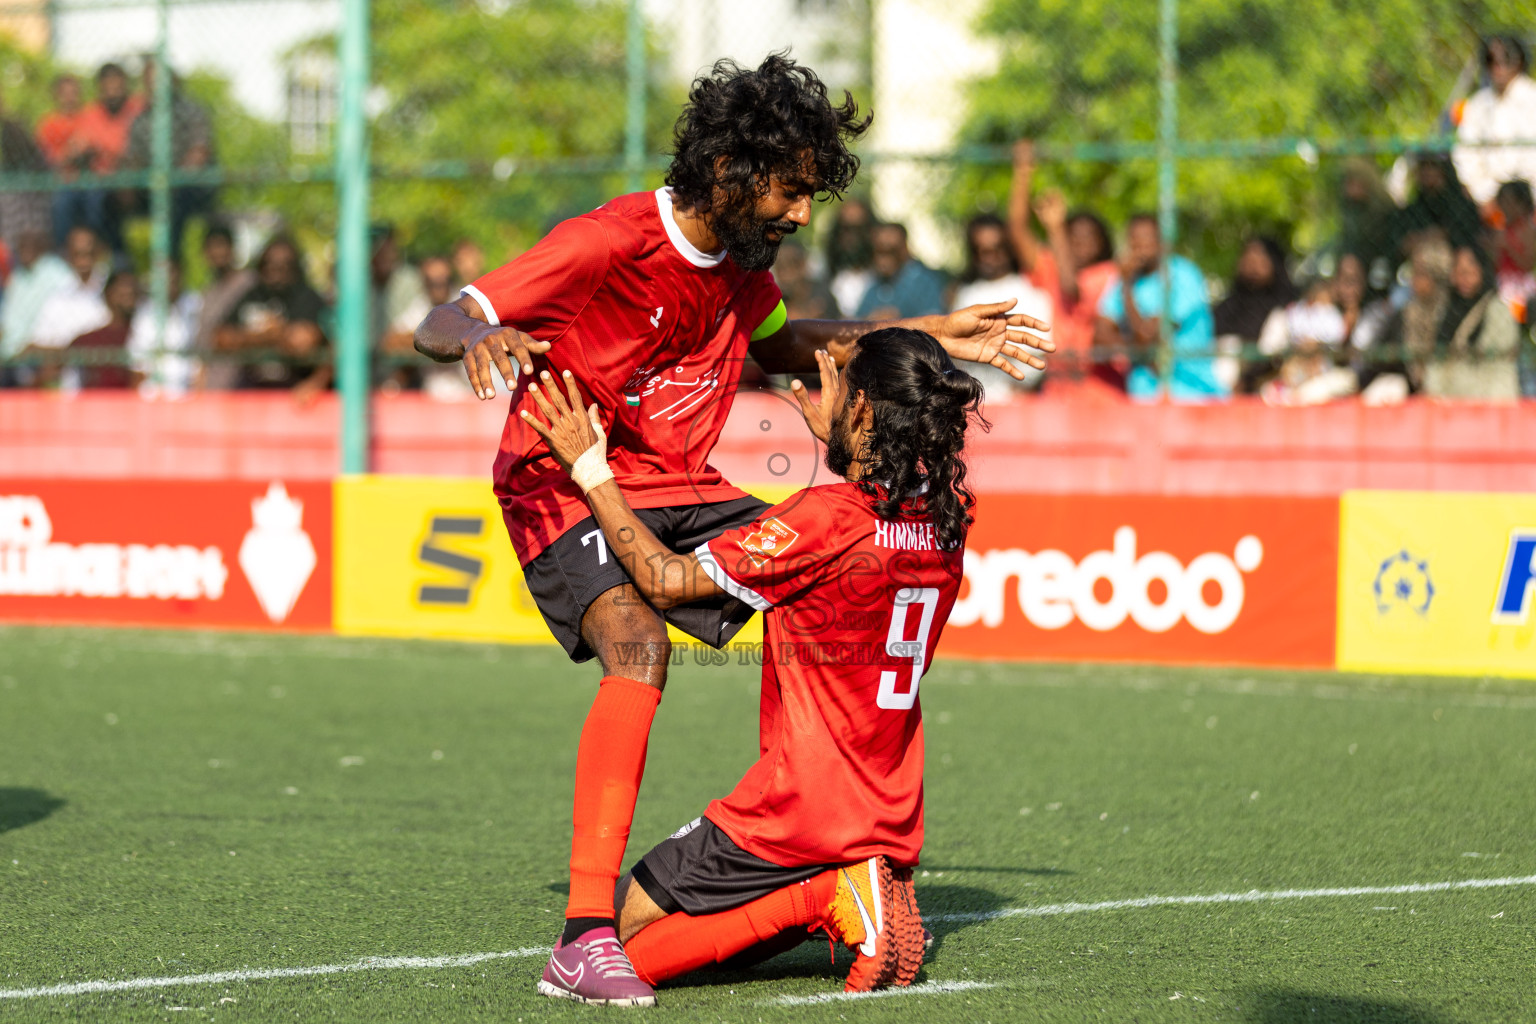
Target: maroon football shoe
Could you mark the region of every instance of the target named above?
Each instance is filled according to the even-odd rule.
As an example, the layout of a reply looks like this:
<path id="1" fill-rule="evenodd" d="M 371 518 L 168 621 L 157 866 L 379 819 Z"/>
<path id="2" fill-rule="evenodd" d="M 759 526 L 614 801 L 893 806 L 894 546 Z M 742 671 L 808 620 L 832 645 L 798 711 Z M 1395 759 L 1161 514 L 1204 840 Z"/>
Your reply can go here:
<path id="1" fill-rule="evenodd" d="M 653 1006 L 657 1004 L 654 990 L 637 976 L 612 926 L 603 926 L 588 931 L 569 943 L 557 946 L 545 968 L 537 989 L 542 995 L 597 1005 L 628 1006 Z"/>

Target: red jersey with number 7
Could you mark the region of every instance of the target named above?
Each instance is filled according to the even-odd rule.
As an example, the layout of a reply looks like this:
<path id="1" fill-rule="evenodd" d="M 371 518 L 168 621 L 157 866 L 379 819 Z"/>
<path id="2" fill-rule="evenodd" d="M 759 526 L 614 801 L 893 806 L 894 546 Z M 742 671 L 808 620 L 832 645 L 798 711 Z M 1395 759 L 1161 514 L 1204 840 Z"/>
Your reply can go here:
<path id="1" fill-rule="evenodd" d="M 608 436 L 608 456 L 619 484 L 633 508 L 651 508 L 732 500 L 747 496 L 707 462 L 733 403 L 749 341 L 773 333 L 785 320 L 780 291 L 768 271 L 746 272 L 721 253 L 704 254 L 687 241 L 674 219 L 669 189 L 619 196 L 590 213 L 562 222 L 529 251 L 464 288 L 494 325 L 506 324 L 553 345 L 547 354 L 533 357 L 535 371 L 571 371 L 586 402 L 598 404 Z M 493 470 L 495 487 L 519 561 L 526 566 L 552 541 L 591 515 L 583 495 L 552 458 L 545 443 L 518 415 L 522 409 L 540 415 L 521 378 L 514 394 Z"/>
<path id="2" fill-rule="evenodd" d="M 926 518 L 889 522 L 876 517 L 869 496 L 847 482 L 802 490 L 748 526 L 730 531 L 696 549 L 702 568 L 719 587 L 765 613 L 759 758 L 729 796 L 711 803 L 704 814 L 742 849 L 780 866 L 848 863 L 884 854 L 900 865 L 916 865 L 923 840 L 923 738 L 918 690 L 963 580 L 963 546 L 941 551 L 933 525 Z"/>

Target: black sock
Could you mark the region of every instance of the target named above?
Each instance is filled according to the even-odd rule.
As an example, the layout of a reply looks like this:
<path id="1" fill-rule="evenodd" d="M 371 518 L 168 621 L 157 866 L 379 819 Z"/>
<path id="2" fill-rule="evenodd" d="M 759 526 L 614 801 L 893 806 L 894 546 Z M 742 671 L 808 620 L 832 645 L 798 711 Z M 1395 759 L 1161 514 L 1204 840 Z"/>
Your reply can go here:
<path id="1" fill-rule="evenodd" d="M 594 918 L 581 917 L 567 919 L 561 939 L 561 945 L 566 945 L 592 929 L 602 927 L 616 928 L 616 921 L 611 918 Z"/>

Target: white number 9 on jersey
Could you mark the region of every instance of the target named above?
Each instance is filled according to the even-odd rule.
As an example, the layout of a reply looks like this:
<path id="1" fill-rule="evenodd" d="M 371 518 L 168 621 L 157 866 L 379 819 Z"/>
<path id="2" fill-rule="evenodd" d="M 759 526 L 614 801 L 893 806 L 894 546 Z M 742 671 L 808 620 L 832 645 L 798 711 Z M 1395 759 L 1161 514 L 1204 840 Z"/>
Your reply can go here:
<path id="1" fill-rule="evenodd" d="M 909 710 L 915 705 L 926 658 L 929 636 L 939 598 L 939 590 L 935 588 L 905 588 L 897 592 L 885 647 L 887 655 L 911 660 L 912 664 L 909 688 L 901 692 L 897 690 L 898 670 L 882 671 L 876 704 L 879 708 L 891 710 Z M 921 615 L 916 638 L 906 639 L 907 609 L 914 604 L 921 607 Z"/>

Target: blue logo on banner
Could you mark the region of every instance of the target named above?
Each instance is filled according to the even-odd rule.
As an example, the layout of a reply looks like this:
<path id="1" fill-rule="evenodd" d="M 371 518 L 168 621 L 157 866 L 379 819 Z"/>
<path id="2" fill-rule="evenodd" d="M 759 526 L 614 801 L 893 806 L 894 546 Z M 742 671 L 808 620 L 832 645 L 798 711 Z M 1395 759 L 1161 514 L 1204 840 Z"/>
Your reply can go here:
<path id="1" fill-rule="evenodd" d="M 1533 593 L 1536 588 L 1536 531 L 1516 530 L 1511 533 L 1493 609 L 1492 622 L 1496 624 L 1522 624 L 1527 620 Z"/>
<path id="2" fill-rule="evenodd" d="M 1416 559 L 1403 549 L 1382 562 L 1375 579 L 1373 589 L 1378 612 L 1384 615 L 1398 607 L 1407 607 L 1421 615 L 1427 614 L 1435 592 L 1429 573 L 1427 561 Z"/>

